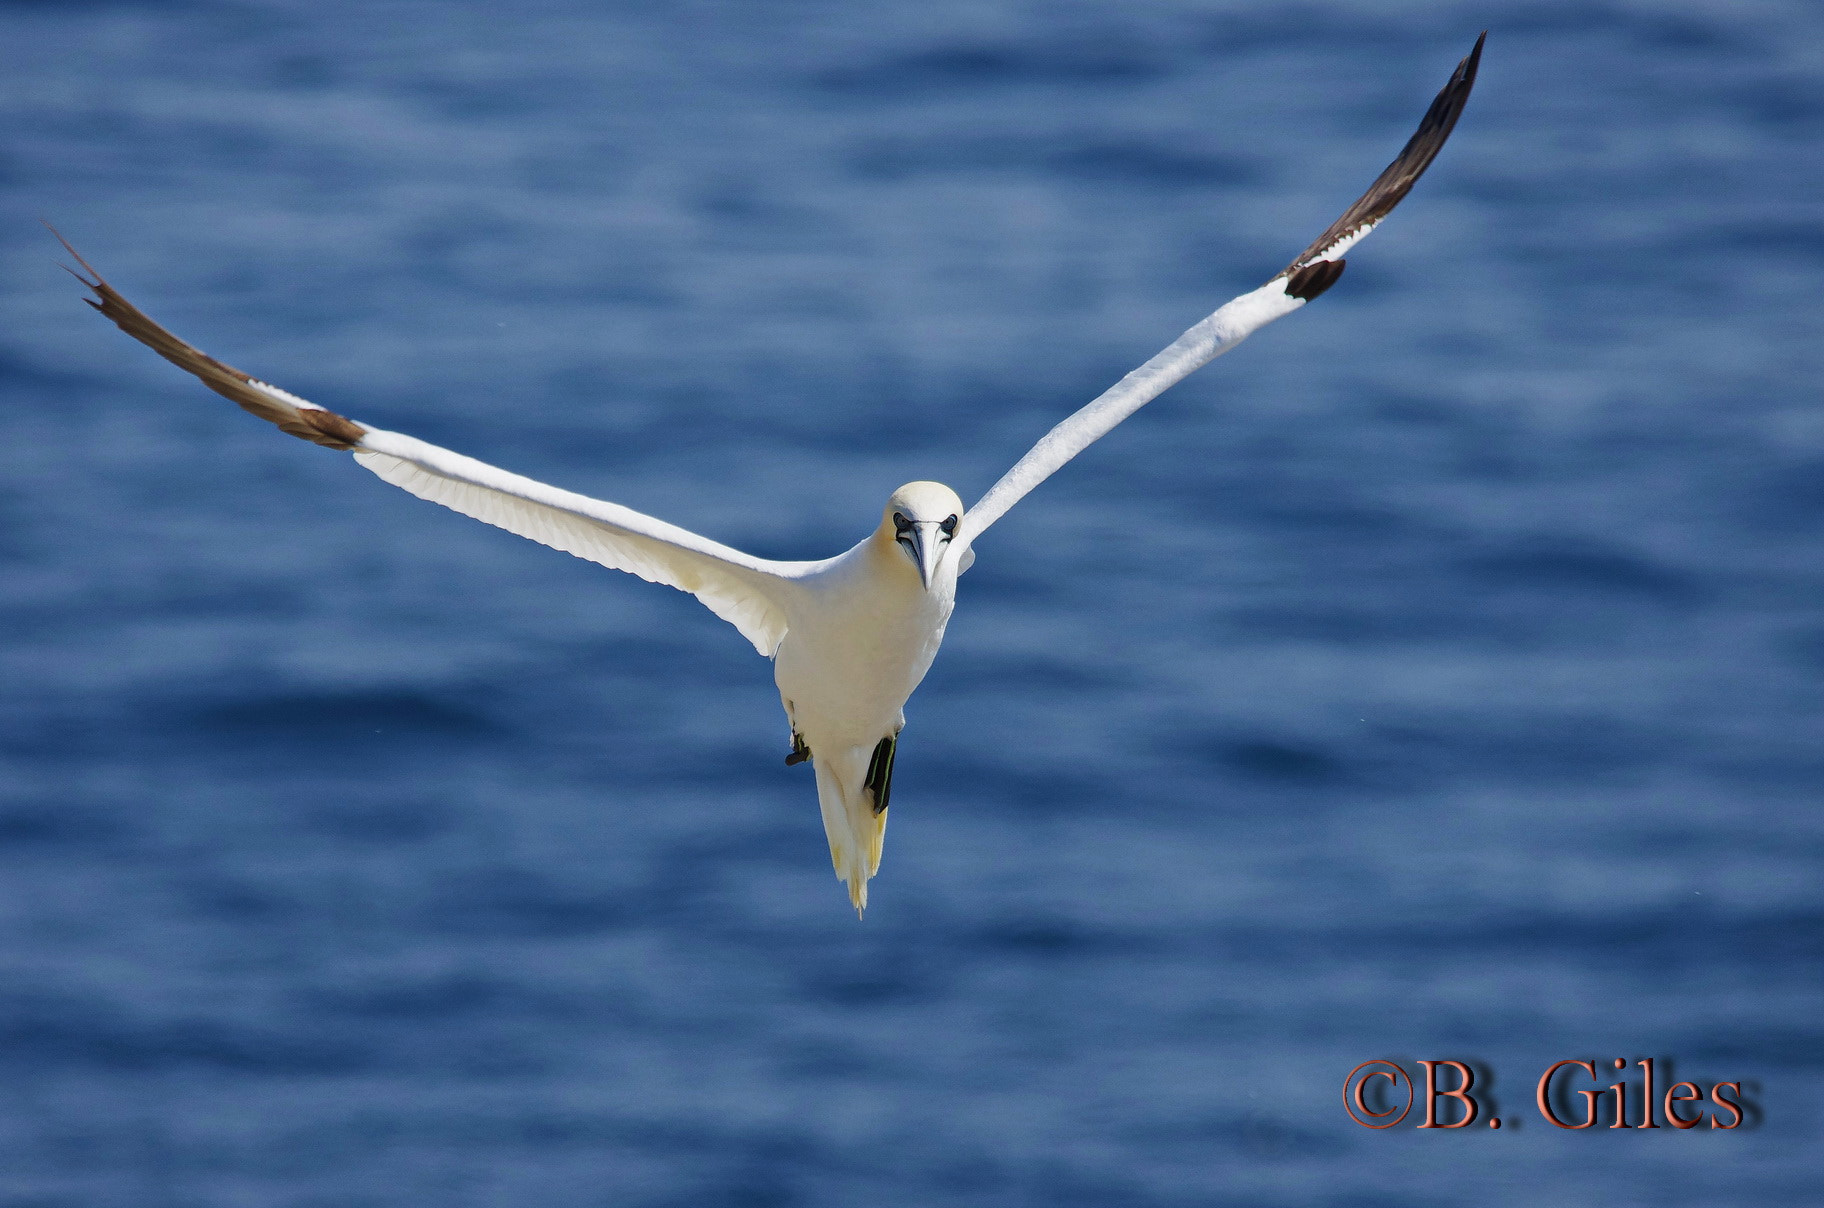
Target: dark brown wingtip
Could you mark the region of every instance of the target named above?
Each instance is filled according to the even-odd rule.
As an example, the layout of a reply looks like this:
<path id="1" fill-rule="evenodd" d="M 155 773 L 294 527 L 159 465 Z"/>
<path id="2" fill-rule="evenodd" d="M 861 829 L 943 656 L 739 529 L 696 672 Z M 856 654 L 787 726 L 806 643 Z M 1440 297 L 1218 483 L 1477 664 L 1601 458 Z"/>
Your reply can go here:
<path id="1" fill-rule="evenodd" d="M 96 289 L 105 283 L 98 272 L 80 255 L 69 242 L 48 220 L 41 217 L 39 221 L 59 242 L 69 255 L 77 261 L 93 280 L 85 277 L 80 273 L 66 265 L 59 265 L 90 289 Z M 99 305 L 91 300 L 91 305 Z"/>
<path id="2" fill-rule="evenodd" d="M 353 451 L 368 431 L 358 424 L 336 413 L 322 409 L 299 407 L 295 421 L 278 422 L 281 430 L 321 446 L 343 451 Z"/>
<path id="3" fill-rule="evenodd" d="M 1319 259 L 1339 241 L 1363 227 L 1377 223 L 1396 207 L 1439 153 L 1462 113 L 1474 85 L 1487 32 L 1481 32 L 1470 53 L 1461 60 L 1447 82 L 1433 100 L 1414 134 L 1396 157 L 1358 200 L 1291 263 L 1282 275 L 1288 275 Z"/>
<path id="4" fill-rule="evenodd" d="M 1488 30 L 1481 31 L 1469 55 L 1458 65 L 1458 74 L 1463 76 L 1467 84 L 1473 85 Z"/>
<path id="5" fill-rule="evenodd" d="M 1319 260 L 1291 272 L 1284 287 L 1286 295 L 1309 302 L 1330 288 L 1342 275 L 1347 261 L 1339 260 Z"/>
<path id="6" fill-rule="evenodd" d="M 53 226 L 43 223 L 93 280 L 63 265 L 97 297 L 82 299 L 122 330 L 175 365 L 198 378 L 205 386 L 291 435 L 322 446 L 345 451 L 355 449 L 367 430 L 353 421 L 332 412 L 311 406 L 297 407 L 279 403 L 257 389 L 257 379 L 192 347 L 156 323 L 123 297 L 93 268 Z"/>

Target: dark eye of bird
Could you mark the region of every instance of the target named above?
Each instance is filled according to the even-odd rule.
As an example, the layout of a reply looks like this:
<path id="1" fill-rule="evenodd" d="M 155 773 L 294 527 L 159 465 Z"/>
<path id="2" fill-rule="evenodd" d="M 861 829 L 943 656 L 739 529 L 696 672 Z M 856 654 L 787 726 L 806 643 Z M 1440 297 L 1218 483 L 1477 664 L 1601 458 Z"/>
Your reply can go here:
<path id="1" fill-rule="evenodd" d="M 957 526 L 959 518 L 953 514 L 940 523 L 940 529 L 947 538 L 953 536 Z"/>
<path id="2" fill-rule="evenodd" d="M 903 514 L 895 513 L 893 518 L 897 532 L 902 535 L 912 527 L 912 522 L 907 519 Z"/>

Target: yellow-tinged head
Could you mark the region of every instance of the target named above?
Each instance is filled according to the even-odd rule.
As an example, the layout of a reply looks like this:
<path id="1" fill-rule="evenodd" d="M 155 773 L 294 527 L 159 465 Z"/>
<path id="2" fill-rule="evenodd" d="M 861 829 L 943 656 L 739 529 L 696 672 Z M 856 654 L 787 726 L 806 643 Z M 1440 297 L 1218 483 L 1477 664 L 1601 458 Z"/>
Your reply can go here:
<path id="1" fill-rule="evenodd" d="M 961 500 L 951 488 L 938 483 L 920 480 L 901 486 L 891 496 L 884 511 L 880 535 L 895 542 L 917 569 L 924 586 L 929 589 L 942 554 L 953 538 L 964 512 Z"/>

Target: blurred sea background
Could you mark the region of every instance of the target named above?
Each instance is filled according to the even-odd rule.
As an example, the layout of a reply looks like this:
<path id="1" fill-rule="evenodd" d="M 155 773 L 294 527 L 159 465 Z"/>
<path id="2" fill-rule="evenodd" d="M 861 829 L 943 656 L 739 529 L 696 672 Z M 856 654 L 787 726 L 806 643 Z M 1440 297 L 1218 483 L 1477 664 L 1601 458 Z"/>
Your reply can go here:
<path id="1" fill-rule="evenodd" d="M 0 12 L 0 1206 L 988 1206 L 1804 1204 L 1824 1180 L 1824 753 L 1823 6 L 1791 0 L 756 3 L 11 1 Z M 809 772 L 782 766 L 788 738 L 767 664 L 695 601 L 448 514 L 242 414 L 87 312 L 38 218 L 51 218 L 126 295 L 201 348 L 325 405 L 778 557 L 826 557 L 863 536 L 894 485 L 930 476 L 974 499 L 1046 429 L 1226 299 L 1270 277 L 1375 177 L 1481 28 L 1491 30 L 1481 81 L 1451 146 L 1328 296 L 1174 389 L 1043 486 L 984 539 L 937 666 L 910 705 L 882 874 L 860 925 L 830 871 Z M 1532 1107 L 1533 1080 L 1556 1059 L 1670 1058 L 1679 1079 L 1747 1082 L 1757 1128 L 1560 1133 Z M 1507 1128 L 1368 1132 L 1343 1114 L 1343 1076 L 1371 1058 L 1479 1060 Z"/>

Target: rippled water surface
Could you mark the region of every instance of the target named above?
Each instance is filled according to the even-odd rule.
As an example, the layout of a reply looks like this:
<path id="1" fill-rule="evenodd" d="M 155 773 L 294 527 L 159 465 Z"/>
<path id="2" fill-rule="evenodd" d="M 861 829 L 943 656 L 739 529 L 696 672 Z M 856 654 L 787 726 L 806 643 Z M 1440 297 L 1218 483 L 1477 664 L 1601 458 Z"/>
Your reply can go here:
<path id="1" fill-rule="evenodd" d="M 1128 3 L 117 3 L 0 5 L 0 1205 L 990 1206 L 1800 1204 L 1816 1193 L 1823 1075 L 1824 401 L 1819 400 L 1824 8 L 1789 2 Z M 324 404 L 780 557 L 824 557 L 858 540 L 893 485 L 931 476 L 973 498 L 1043 430 L 1226 298 L 1273 273 L 1377 173 L 1480 27 L 1492 28 L 1479 92 L 1438 166 L 1323 300 L 1177 388 L 1049 482 L 984 539 L 941 659 L 909 709 L 885 865 L 861 925 L 829 872 L 808 772 L 791 768 L 769 667 L 695 602 L 442 512 L 248 418 L 85 312 L 36 218 L 49 216 L 132 298 L 203 348 Z M 1532 1082 L 1555 1059 L 1653 1056 L 1695 1081 L 1744 1080 L 1758 1128 L 1559 1133 L 1532 1109 Z M 1342 1113 L 1342 1076 L 1370 1057 L 1477 1059 L 1492 1076 L 1504 1130 L 1367 1132 Z"/>

